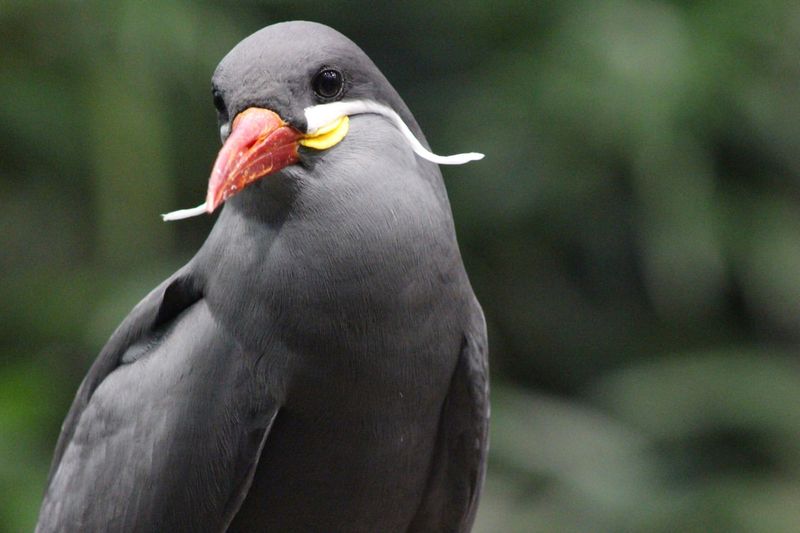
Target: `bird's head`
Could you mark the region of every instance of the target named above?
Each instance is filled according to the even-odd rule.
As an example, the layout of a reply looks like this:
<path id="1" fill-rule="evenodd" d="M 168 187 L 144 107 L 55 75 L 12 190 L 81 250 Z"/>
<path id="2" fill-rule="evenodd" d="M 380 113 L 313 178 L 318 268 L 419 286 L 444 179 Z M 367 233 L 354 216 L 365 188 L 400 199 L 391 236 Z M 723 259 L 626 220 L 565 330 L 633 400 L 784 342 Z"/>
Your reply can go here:
<path id="1" fill-rule="evenodd" d="M 431 153 L 411 130 L 417 126 L 396 92 L 374 64 L 357 45 L 330 27 L 310 22 L 287 22 L 266 27 L 243 40 L 225 56 L 215 71 L 212 82 L 213 101 L 218 114 L 219 130 L 223 144 L 212 170 L 205 203 L 195 208 L 164 214 L 164 220 L 174 220 L 211 212 L 228 199 L 249 185 L 281 171 L 299 170 L 313 165 L 346 139 L 351 129 L 351 119 L 359 115 L 379 115 L 402 135 L 404 148 L 433 163 L 458 164 L 482 158 L 482 154 L 470 153 L 443 157 Z"/>

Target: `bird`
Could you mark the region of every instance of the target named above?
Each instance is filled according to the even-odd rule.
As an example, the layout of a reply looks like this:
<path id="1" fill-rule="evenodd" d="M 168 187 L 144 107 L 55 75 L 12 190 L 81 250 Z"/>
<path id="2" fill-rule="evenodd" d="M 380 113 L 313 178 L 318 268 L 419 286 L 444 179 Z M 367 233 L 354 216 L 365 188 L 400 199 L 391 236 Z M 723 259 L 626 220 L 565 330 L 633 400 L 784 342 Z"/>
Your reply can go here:
<path id="1" fill-rule="evenodd" d="M 409 108 L 367 54 L 340 32 L 316 22 L 294 21 L 270 25 L 245 38 L 222 59 L 211 80 L 222 146 L 210 175 L 204 204 L 164 215 L 166 221 L 220 211 L 208 237 L 193 257 L 137 304 L 110 337 L 80 385 L 58 437 L 36 528 L 36 532 L 229 532 L 288 531 L 365 532 L 467 532 L 473 525 L 486 469 L 489 420 L 488 346 L 485 319 L 462 262 L 440 164 L 459 164 L 482 158 L 479 154 L 434 155 Z"/>

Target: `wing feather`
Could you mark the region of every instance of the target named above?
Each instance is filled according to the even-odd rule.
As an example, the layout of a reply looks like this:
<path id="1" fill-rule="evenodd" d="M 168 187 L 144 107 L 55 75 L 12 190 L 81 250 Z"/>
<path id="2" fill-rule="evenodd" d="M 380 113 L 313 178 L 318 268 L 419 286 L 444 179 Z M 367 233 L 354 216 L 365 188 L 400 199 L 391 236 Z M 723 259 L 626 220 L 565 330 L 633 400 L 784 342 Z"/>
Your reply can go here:
<path id="1" fill-rule="evenodd" d="M 435 452 L 425 494 L 416 516 L 409 528 L 411 532 L 469 532 L 475 519 L 479 497 L 485 474 L 488 445 L 489 411 L 488 347 L 484 317 L 476 301 L 472 319 L 465 333 L 461 351 L 442 410 Z"/>
<path id="2" fill-rule="evenodd" d="M 258 354 L 246 352 L 214 317 L 190 273 L 182 270 L 162 284 L 137 305 L 107 343 L 82 384 L 61 432 L 36 532 L 121 531 L 223 531 L 234 518 L 249 489 L 262 450 L 279 407 L 270 397 L 258 372 Z"/>

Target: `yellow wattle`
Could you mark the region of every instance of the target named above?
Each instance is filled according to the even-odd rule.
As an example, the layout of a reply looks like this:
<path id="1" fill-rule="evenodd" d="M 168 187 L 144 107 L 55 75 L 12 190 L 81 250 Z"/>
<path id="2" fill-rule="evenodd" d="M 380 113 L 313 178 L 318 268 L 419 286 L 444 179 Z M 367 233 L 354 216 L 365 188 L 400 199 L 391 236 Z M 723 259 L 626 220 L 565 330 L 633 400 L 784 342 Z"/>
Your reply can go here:
<path id="1" fill-rule="evenodd" d="M 311 135 L 307 135 L 298 141 L 300 145 L 319 150 L 327 149 L 339 143 L 345 137 L 349 130 L 349 116 L 343 116 L 338 119 L 324 126 Z"/>

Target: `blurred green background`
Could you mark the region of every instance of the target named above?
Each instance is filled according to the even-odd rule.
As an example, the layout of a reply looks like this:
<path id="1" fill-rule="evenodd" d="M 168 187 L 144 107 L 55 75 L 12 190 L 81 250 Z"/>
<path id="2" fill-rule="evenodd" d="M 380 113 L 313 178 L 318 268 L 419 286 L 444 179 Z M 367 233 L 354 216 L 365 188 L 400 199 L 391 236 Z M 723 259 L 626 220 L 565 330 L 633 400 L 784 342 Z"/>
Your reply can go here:
<path id="1" fill-rule="evenodd" d="M 194 254 L 214 221 L 209 217 L 165 225 L 158 214 L 200 203 L 219 143 L 209 85 L 214 66 L 237 41 L 263 26 L 286 19 L 311 19 L 334 26 L 360 44 L 404 96 L 437 153 L 483 151 L 484 162 L 444 169 L 464 258 L 489 322 L 494 400 L 490 467 L 476 532 L 800 531 L 800 119 L 800 3 L 793 1 L 717 1 L 591 0 L 434 3 L 420 0 L 387 4 L 296 0 L 283 2 L 0 2 L 0 530 L 31 531 L 58 429 L 81 378 L 109 334 L 139 298 Z"/>

